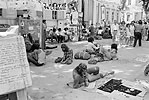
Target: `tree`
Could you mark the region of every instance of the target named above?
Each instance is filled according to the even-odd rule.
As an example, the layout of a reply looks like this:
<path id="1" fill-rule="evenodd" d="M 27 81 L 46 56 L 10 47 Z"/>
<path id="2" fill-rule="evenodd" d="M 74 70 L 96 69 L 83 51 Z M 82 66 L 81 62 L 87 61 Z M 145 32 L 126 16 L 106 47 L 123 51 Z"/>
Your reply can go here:
<path id="1" fill-rule="evenodd" d="M 146 14 L 147 14 L 148 11 L 149 13 L 149 0 L 141 0 L 143 3 L 143 7 Z"/>

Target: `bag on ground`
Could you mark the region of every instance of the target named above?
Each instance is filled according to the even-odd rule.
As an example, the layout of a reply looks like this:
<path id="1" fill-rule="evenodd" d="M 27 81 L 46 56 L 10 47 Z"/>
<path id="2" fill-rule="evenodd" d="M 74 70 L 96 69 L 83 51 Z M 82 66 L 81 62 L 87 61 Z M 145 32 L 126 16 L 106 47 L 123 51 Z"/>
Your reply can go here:
<path id="1" fill-rule="evenodd" d="M 75 60 L 76 59 L 88 60 L 92 57 L 91 56 L 89 53 L 85 52 L 77 52 L 74 56 Z"/>

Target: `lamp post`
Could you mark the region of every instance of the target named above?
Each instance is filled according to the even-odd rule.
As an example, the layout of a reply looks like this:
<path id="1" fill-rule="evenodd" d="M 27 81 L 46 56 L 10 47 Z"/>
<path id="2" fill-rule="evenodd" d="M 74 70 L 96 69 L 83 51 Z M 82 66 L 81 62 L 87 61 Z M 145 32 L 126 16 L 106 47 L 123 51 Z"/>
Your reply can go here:
<path id="1" fill-rule="evenodd" d="M 78 41 L 81 41 L 81 37 L 80 37 L 82 30 L 82 22 L 83 12 L 78 12 L 78 16 L 79 28 L 79 34 Z"/>

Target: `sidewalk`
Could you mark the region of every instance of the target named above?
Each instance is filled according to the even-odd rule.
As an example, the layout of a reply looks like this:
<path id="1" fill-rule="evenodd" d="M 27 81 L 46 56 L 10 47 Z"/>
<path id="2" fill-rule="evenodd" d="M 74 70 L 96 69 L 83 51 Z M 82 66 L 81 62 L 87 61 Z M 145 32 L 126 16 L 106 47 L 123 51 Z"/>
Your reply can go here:
<path id="1" fill-rule="evenodd" d="M 67 83 L 72 81 L 72 70 L 81 62 L 86 63 L 89 67 L 95 66 L 99 66 L 101 71 L 110 71 L 112 70 L 116 72 L 115 77 L 125 79 L 130 81 L 134 81 L 136 79 L 140 79 L 140 80 L 144 79 L 149 81 L 149 76 L 145 77 L 143 74 L 144 65 L 149 61 L 149 42 L 144 41 L 142 47 L 138 47 L 136 46 L 135 48 L 131 47 L 125 48 L 121 48 L 118 50 L 118 54 L 119 60 L 117 61 L 111 61 L 101 62 L 96 65 L 88 65 L 86 61 L 82 60 L 74 60 L 73 64 L 69 65 L 65 65 L 55 64 L 54 61 L 58 56 L 62 56 L 63 55 L 60 48 L 60 44 L 57 44 L 58 48 L 52 50 L 53 52 L 52 54 L 47 57 L 47 63 L 45 66 L 39 67 L 35 67 L 33 64 L 31 67 L 31 71 L 33 82 L 33 86 L 28 89 L 29 94 L 33 100 L 112 100 L 101 94 L 83 91 L 75 89 L 72 89 L 66 86 Z M 73 49 L 75 55 L 76 51 L 80 51 L 84 49 L 87 42 L 86 41 L 83 41 L 79 42 L 73 42 L 67 43 L 69 47 Z M 106 45 L 110 45 L 111 40 L 100 40 L 101 44 Z M 148 100 L 149 96 L 147 93 L 144 99 L 144 100 Z"/>

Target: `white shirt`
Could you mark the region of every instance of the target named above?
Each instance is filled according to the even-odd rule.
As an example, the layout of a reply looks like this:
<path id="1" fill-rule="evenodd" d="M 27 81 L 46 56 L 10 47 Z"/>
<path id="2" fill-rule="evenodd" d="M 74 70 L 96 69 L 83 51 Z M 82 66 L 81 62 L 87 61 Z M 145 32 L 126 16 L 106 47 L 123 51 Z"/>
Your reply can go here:
<path id="1" fill-rule="evenodd" d="M 111 27 L 112 32 L 115 30 L 119 31 L 117 30 L 119 30 L 119 25 L 117 24 L 115 25 L 114 23 Z"/>
<path id="2" fill-rule="evenodd" d="M 135 28 L 133 25 L 130 25 L 130 30 L 131 36 L 134 36 L 134 32 Z"/>
<path id="3" fill-rule="evenodd" d="M 88 41 L 87 48 L 89 50 L 95 51 L 94 50 L 99 48 L 100 47 L 96 47 L 93 43 L 89 42 Z"/>
<path id="4" fill-rule="evenodd" d="M 127 27 L 126 30 L 127 37 L 130 37 L 131 35 L 130 29 Z"/>

